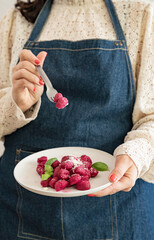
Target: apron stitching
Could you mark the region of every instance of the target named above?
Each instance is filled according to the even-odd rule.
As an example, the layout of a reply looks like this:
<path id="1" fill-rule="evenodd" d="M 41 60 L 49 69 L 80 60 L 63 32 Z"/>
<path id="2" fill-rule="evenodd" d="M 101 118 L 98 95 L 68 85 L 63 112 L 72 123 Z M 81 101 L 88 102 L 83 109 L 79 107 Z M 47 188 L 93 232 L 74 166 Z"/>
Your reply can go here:
<path id="1" fill-rule="evenodd" d="M 19 191 L 21 196 L 20 207 L 19 206 L 20 212 L 20 218 L 21 220 L 19 226 L 22 225 L 21 232 L 23 235 L 28 235 L 40 238 L 38 239 L 35 240 L 43 239 L 50 240 L 55 240 L 57 239 L 53 239 L 41 236 L 29 233 L 24 232 L 23 229 L 23 222 L 22 217 L 21 210 L 23 199 L 22 191 L 20 186 L 18 184 Z M 35 238 L 26 237 L 29 239 L 33 239 Z M 20 235 L 19 233 L 19 237 L 22 237 L 24 236 L 20 236 Z M 18 232 L 20 232 L 19 230 Z"/>
<path id="2" fill-rule="evenodd" d="M 20 202 L 20 195 L 19 197 L 20 194 L 19 187 L 17 183 L 16 182 L 16 187 L 18 195 L 18 199 L 16 207 L 16 210 L 19 220 L 18 228 L 18 232 L 17 236 L 20 237 L 20 231 L 21 219 L 20 221 L 21 218 L 19 210 Z"/>
<path id="3" fill-rule="evenodd" d="M 18 199 L 16 207 L 16 212 L 18 216 L 19 222 L 18 227 L 18 231 L 17 236 L 20 237 L 20 233 L 21 223 L 21 218 L 20 209 L 20 205 L 21 201 L 19 200 L 23 197 L 20 197 L 21 193 L 20 195 L 20 191 L 18 183 L 16 183 L 16 188 L 18 195 Z M 17 156 L 16 154 L 15 162 L 19 162 L 20 160 L 18 158 L 19 157 L 20 153 L 19 152 L 18 157 Z"/>
<path id="4" fill-rule="evenodd" d="M 41 239 L 36 238 L 38 239 L 34 238 L 25 236 L 18 236 L 18 237 L 26 239 L 39 240 Z M 54 239 L 53 238 L 53 240 L 54 240 Z"/>
<path id="5" fill-rule="evenodd" d="M 30 44 L 30 42 L 28 42 L 27 46 L 31 45 Z"/>
<path id="6" fill-rule="evenodd" d="M 28 151 L 21 149 L 21 152 L 32 153 L 33 154 L 35 152 L 29 151 Z"/>
<path id="7" fill-rule="evenodd" d="M 16 164 L 21 161 L 16 159 L 15 162 Z"/>
<path id="8" fill-rule="evenodd" d="M 37 237 L 40 239 L 52 240 L 56 240 L 57 239 L 53 239 L 41 236 L 29 233 L 23 232 L 22 231 L 23 234 L 32 236 Z M 32 237 L 31 239 L 33 239 Z"/>
<path id="9" fill-rule="evenodd" d="M 78 49 L 74 49 L 60 48 L 45 48 L 31 47 L 24 47 L 24 49 L 37 49 L 52 50 L 62 50 L 76 52 L 82 51 L 93 50 L 103 50 L 107 51 L 116 50 L 128 51 L 128 49 L 120 48 L 107 49 L 103 48 L 90 48 Z"/>
<path id="10" fill-rule="evenodd" d="M 21 211 L 22 204 L 23 200 L 23 196 L 22 191 L 20 185 L 16 183 L 16 187 L 18 195 L 18 199 L 16 207 L 16 211 L 19 219 L 18 230 L 17 236 L 23 238 L 38 240 L 41 239 L 51 240 L 55 240 L 57 239 L 53 239 L 37 235 L 29 233 L 24 232 L 23 229 L 23 221 Z M 27 236 L 25 237 L 20 235 L 20 231 L 23 235 L 30 235 L 36 237 L 40 238 L 38 239 L 31 238 Z M 15 159 L 15 162 L 20 162 L 20 160 L 19 159 Z"/>
<path id="11" fill-rule="evenodd" d="M 62 230 L 62 234 L 63 240 L 65 240 L 64 230 L 63 221 L 63 201 L 61 197 L 61 220 Z"/>
<path id="12" fill-rule="evenodd" d="M 70 42 L 74 43 L 79 42 L 88 41 L 91 40 L 89 41 L 97 40 L 106 41 L 113 42 L 114 44 L 115 40 L 117 42 L 125 42 L 125 40 L 121 40 L 117 39 L 113 40 L 103 39 L 97 38 L 99 39 L 95 38 L 96 39 L 88 39 L 82 40 L 84 39 L 76 41 L 62 40 L 58 40 L 61 41 L 69 42 L 72 43 Z M 33 43 L 39 43 L 50 42 L 53 40 L 49 41 L 51 40 L 45 41 L 36 41 L 28 40 L 27 44 L 28 43 L 29 45 L 29 41 L 31 43 L 35 42 Z M 53 41 L 55 41 L 54 39 Z"/>
<path id="13" fill-rule="evenodd" d="M 56 239 L 47 238 L 42 236 L 38 236 L 34 234 L 26 233 L 23 232 L 23 234 L 25 234 L 25 235 L 31 235 L 32 237 L 29 236 L 28 237 L 26 236 L 26 238 L 28 238 L 28 239 L 34 239 L 34 240 L 42 240 L 42 239 L 46 239 L 46 240 L 56 240 Z M 33 238 L 33 235 L 34 237 L 38 237 L 37 239 Z M 20 237 L 23 237 L 23 236 L 20 236 Z M 39 239 L 38 239 L 39 238 Z"/>
<path id="14" fill-rule="evenodd" d="M 18 224 L 19 228 L 19 235 L 21 230 L 22 235 L 23 233 L 23 222 L 22 217 L 21 210 L 23 199 L 21 190 L 19 185 L 18 184 L 18 189 L 20 194 L 19 195 L 19 216 L 20 214 L 19 222 L 19 226 Z"/>
<path id="15" fill-rule="evenodd" d="M 113 238 L 111 239 L 92 239 L 95 240 L 113 240 Z"/>
<path id="16" fill-rule="evenodd" d="M 19 206 L 20 220 L 21 222 L 20 227 L 21 225 L 21 231 L 23 235 L 23 222 L 21 210 L 22 206 L 23 198 L 21 187 L 18 185 L 19 190 L 21 198 L 20 204 Z"/>
<path id="17" fill-rule="evenodd" d="M 114 195 L 114 199 L 115 211 L 115 216 L 116 222 L 115 220 L 116 226 L 116 230 L 117 240 L 118 240 L 118 229 L 117 216 L 117 210 L 116 199 L 116 195 Z"/>
<path id="18" fill-rule="evenodd" d="M 18 236 L 18 237 L 26 239 L 39 240 L 39 239 L 29 237 L 25 236 Z"/>
<path id="19" fill-rule="evenodd" d="M 132 101 L 131 107 L 133 107 L 133 92 L 132 85 L 133 81 L 132 78 L 131 71 L 128 60 L 128 57 L 125 51 L 126 60 L 129 72 L 130 81 L 131 89 L 131 95 L 132 99 L 131 103 Z"/>
<path id="20" fill-rule="evenodd" d="M 113 231 L 113 218 L 112 205 L 112 198 L 111 200 L 112 197 L 110 195 L 110 210 L 111 214 L 112 226 L 112 240 L 113 238 L 113 234 L 114 236 Z"/>
<path id="21" fill-rule="evenodd" d="M 19 190 L 21 194 L 21 198 L 20 207 L 20 211 L 21 221 L 22 225 L 21 223 L 22 229 L 22 234 L 24 234 L 23 231 L 23 220 L 21 210 L 23 201 L 23 197 L 21 187 L 19 185 Z"/>

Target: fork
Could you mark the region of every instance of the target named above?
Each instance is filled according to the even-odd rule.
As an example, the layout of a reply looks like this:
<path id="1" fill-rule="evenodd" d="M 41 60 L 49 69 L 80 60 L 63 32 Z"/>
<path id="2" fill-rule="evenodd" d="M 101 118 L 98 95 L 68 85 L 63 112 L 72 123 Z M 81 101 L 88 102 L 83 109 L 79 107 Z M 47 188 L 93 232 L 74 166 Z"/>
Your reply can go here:
<path id="1" fill-rule="evenodd" d="M 54 89 L 54 88 L 50 81 L 48 77 L 40 65 L 36 66 L 35 66 L 40 75 L 45 83 L 47 90 L 46 89 L 46 94 L 48 98 L 51 102 L 54 102 L 54 98 L 57 93 L 58 93 L 56 89 Z"/>

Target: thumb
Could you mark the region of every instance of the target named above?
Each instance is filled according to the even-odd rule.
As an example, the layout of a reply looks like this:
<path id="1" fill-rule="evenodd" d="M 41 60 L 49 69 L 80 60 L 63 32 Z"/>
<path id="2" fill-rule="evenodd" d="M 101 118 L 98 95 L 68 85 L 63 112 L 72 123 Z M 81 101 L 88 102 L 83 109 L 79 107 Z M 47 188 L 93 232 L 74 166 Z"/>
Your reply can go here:
<path id="1" fill-rule="evenodd" d="M 109 177 L 109 180 L 112 182 L 116 182 L 120 180 L 131 165 L 131 163 L 130 158 L 126 155 L 120 155 L 116 157 L 116 161 L 114 170 L 111 173 Z"/>
<path id="2" fill-rule="evenodd" d="M 44 51 L 40 52 L 37 56 L 37 57 L 40 61 L 41 62 L 40 65 L 43 66 L 43 64 L 47 55 L 47 52 Z"/>

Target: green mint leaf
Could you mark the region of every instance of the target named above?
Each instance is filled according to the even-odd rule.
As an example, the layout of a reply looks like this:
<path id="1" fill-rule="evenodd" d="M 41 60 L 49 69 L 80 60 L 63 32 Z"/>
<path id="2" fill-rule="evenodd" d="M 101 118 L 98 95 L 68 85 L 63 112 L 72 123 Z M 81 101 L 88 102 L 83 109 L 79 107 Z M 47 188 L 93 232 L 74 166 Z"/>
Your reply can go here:
<path id="1" fill-rule="evenodd" d="M 92 167 L 99 171 L 109 171 L 108 165 L 102 162 L 97 162 L 93 164 Z"/>
<path id="2" fill-rule="evenodd" d="M 50 165 L 51 166 L 53 162 L 54 162 L 59 159 L 56 158 L 52 158 L 48 160 L 47 161 L 45 164 L 46 165 Z"/>
<path id="3" fill-rule="evenodd" d="M 49 173 L 48 172 L 44 174 L 42 174 L 41 179 L 42 180 L 46 180 L 51 176 L 53 175 L 53 172 Z"/>
<path id="4" fill-rule="evenodd" d="M 45 173 L 49 173 L 54 171 L 53 170 L 52 166 L 48 165 L 45 164 Z"/>

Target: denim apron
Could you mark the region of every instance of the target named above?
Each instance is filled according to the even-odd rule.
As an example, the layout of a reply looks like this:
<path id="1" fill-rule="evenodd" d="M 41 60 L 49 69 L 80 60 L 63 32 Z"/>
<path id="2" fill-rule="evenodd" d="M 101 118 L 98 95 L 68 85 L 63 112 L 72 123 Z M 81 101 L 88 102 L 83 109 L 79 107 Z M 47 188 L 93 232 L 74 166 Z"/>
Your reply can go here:
<path id="1" fill-rule="evenodd" d="M 56 109 L 55 105 L 48 100 L 45 93 L 43 93 L 41 107 L 37 119 L 16 131 L 5 138 L 5 152 L 0 161 L 0 176 L 1 181 L 0 190 L 1 194 L 0 201 L 1 227 L 0 232 L 1 240 L 31 239 L 42 240 L 152 240 L 154 236 L 152 231 L 153 218 L 151 211 L 154 207 L 150 198 L 154 192 L 152 189 L 152 185 L 141 180 L 137 180 L 136 184 L 129 193 L 121 192 L 113 195 L 100 198 L 93 198 L 86 196 L 70 198 L 57 198 L 38 195 L 28 191 L 17 184 L 13 176 L 13 170 L 15 166 L 20 160 L 29 155 L 38 151 L 51 148 L 69 146 L 77 146 L 97 148 L 112 154 L 115 148 L 122 143 L 127 132 L 131 130 L 132 126 L 132 114 L 135 97 L 134 83 L 132 72 L 126 41 L 113 5 L 112 0 L 106 0 L 106 4 L 115 30 L 117 35 L 117 40 L 113 41 L 97 39 L 93 39 L 73 42 L 61 40 L 45 41 L 38 42 L 37 40 L 51 9 L 52 1 L 48 0 L 44 6 L 37 20 L 29 39 L 23 48 L 31 50 L 36 55 L 41 51 L 46 51 L 48 54 L 44 64 L 44 69 L 56 89 L 69 99 L 69 106 L 61 110 Z"/>

